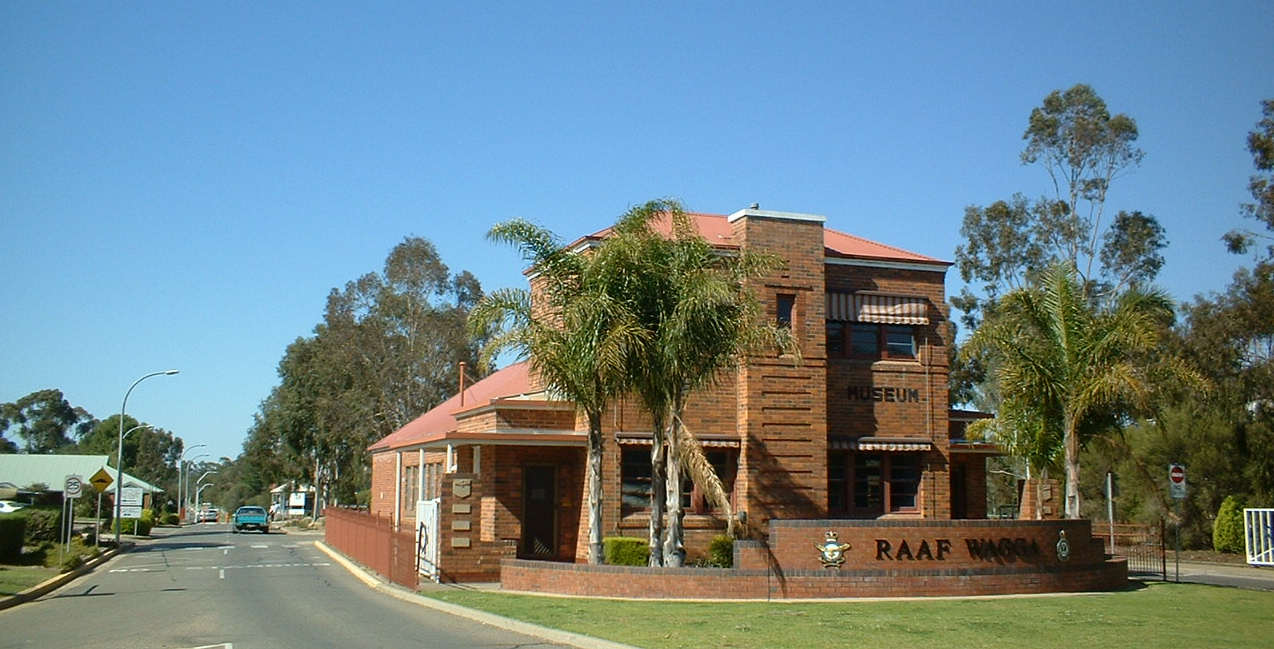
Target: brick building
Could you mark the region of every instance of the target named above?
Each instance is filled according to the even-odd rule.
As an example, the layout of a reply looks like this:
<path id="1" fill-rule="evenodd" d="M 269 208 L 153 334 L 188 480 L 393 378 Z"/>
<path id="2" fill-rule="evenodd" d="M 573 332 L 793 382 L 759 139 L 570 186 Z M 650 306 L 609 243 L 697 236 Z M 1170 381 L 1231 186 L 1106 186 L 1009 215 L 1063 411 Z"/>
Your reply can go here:
<path id="1" fill-rule="evenodd" d="M 690 401 L 685 423 L 700 441 L 749 526 L 759 530 L 771 519 L 863 519 L 940 520 L 985 518 L 985 458 L 995 447 L 963 439 L 965 417 L 953 416 L 947 402 L 949 315 L 943 280 L 949 263 L 825 228 L 822 216 L 752 209 L 727 215 L 692 214 L 702 236 L 725 250 L 749 245 L 782 256 L 787 265 L 754 285 L 758 296 L 774 321 L 790 324 L 802 352 L 799 365 L 784 357 L 757 357 Z M 585 423 L 571 403 L 552 399 L 519 362 L 461 389 L 457 395 L 372 446 L 372 512 L 421 530 L 434 544 L 429 560 L 446 580 L 486 579 L 498 574 L 501 556 L 580 562 L 586 555 Z M 604 416 L 604 535 L 645 536 L 648 524 L 651 426 L 635 399 L 620 399 Z M 686 480 L 686 545 L 692 557 L 726 526 L 695 487 Z M 585 246 L 606 236 L 604 230 L 574 242 Z"/>

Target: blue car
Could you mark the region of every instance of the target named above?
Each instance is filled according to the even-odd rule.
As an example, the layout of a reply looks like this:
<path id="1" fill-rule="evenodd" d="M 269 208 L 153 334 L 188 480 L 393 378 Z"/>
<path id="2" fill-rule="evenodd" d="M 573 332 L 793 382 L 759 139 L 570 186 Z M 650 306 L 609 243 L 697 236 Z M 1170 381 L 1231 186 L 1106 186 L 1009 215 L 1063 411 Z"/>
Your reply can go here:
<path id="1" fill-rule="evenodd" d="M 232 518 L 232 531 L 236 533 L 250 529 L 255 529 L 267 534 L 269 533 L 269 524 L 266 512 L 264 508 L 257 506 L 242 506 L 235 511 Z"/>

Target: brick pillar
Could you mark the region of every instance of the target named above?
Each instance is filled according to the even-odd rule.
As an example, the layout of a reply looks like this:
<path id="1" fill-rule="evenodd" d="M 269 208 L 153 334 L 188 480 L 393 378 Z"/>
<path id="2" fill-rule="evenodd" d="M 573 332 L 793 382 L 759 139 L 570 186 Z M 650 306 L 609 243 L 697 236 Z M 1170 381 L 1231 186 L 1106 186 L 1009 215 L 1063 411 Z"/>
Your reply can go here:
<path id="1" fill-rule="evenodd" d="M 825 337 L 824 217 L 749 209 L 730 214 L 733 238 L 745 247 L 780 256 L 787 264 L 768 277 L 754 281 L 752 285 L 770 321 L 777 319 L 781 296 L 792 301 L 791 325 L 803 357 L 799 365 L 776 354 L 757 354 L 738 371 L 738 425 L 743 435 L 737 492 L 745 495 L 739 509 L 747 512 L 749 526 L 763 526 L 770 518 L 814 518 L 826 516 L 827 502 L 826 454 L 827 450 L 827 385 Z"/>

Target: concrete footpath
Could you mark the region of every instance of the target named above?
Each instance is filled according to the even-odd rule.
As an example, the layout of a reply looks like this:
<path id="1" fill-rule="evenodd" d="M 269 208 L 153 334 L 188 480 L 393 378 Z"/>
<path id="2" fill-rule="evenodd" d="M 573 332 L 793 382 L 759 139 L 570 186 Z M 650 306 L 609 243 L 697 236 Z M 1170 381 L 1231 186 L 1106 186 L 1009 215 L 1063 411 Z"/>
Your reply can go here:
<path id="1" fill-rule="evenodd" d="M 1274 568 L 1252 566 L 1245 564 L 1229 564 L 1202 562 L 1180 561 L 1180 582 L 1233 587 L 1255 590 L 1274 591 Z M 1177 569 L 1175 561 L 1169 557 L 1167 564 L 1167 580 L 1177 581 Z"/>
<path id="2" fill-rule="evenodd" d="M 369 571 L 326 545 L 320 540 L 315 540 L 314 545 L 370 588 L 400 600 L 499 628 L 543 639 L 555 643 L 586 649 L 641 649 L 633 646 L 542 626 L 460 606 L 423 596 L 388 581 L 376 574 Z M 433 585 L 439 589 L 455 588 L 447 585 Z"/>

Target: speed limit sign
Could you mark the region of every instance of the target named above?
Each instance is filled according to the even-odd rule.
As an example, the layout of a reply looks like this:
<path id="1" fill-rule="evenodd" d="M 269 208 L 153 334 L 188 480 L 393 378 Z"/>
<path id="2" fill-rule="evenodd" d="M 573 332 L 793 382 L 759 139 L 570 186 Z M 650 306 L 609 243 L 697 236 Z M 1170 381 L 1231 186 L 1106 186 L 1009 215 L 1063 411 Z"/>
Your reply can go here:
<path id="1" fill-rule="evenodd" d="M 83 488 L 83 479 L 78 475 L 68 475 L 65 480 L 64 489 L 64 495 L 68 498 L 78 498 L 82 496 Z"/>

